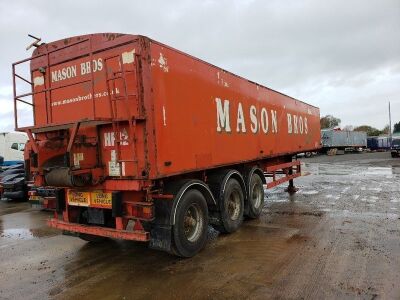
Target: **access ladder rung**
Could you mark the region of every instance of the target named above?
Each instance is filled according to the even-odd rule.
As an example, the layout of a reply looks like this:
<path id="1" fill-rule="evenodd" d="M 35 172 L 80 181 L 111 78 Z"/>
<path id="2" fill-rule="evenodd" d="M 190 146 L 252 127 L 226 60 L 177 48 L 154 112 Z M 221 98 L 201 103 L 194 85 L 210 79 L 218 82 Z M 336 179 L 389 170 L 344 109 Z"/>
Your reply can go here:
<path id="1" fill-rule="evenodd" d="M 136 163 L 139 161 L 137 160 L 133 160 L 125 159 L 127 160 L 123 159 L 125 160 L 118 160 L 118 162 L 132 162 Z"/>
<path id="2" fill-rule="evenodd" d="M 128 94 L 125 96 L 115 96 L 111 97 L 111 99 L 112 101 L 125 99 L 130 96 L 137 96 L 137 94 Z"/>

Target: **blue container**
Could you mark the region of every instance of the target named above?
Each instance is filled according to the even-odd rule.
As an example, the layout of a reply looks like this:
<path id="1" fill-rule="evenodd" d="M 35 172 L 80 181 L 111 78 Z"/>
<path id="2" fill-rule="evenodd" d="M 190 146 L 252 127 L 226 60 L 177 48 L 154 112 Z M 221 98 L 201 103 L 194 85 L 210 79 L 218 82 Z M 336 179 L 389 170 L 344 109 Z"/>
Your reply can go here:
<path id="1" fill-rule="evenodd" d="M 367 142 L 367 147 L 371 150 L 386 150 L 390 149 L 391 145 L 390 144 L 390 138 L 387 136 L 374 136 L 372 137 L 368 137 Z"/>

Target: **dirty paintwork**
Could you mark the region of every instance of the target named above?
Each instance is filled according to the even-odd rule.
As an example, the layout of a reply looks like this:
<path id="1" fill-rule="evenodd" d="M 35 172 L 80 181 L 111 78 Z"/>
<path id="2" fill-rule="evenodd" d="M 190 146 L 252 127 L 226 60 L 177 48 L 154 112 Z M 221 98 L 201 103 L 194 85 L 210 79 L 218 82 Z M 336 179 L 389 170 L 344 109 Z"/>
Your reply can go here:
<path id="1" fill-rule="evenodd" d="M 95 126 L 80 126 L 76 136 L 87 136 L 93 145 L 101 145 L 101 161 L 80 161 L 79 168 L 105 166 L 102 176 L 126 176 L 137 179 L 153 179 L 221 166 L 281 156 L 320 148 L 319 109 L 303 102 L 252 82 L 158 42 L 142 36 L 113 34 L 94 34 L 65 39 L 42 45 L 34 51 L 30 64 L 34 85 L 34 127 L 28 128 L 37 133 L 37 140 L 47 140 L 46 135 L 39 133 L 52 127 L 69 128 L 71 136 L 73 131 L 71 123 L 92 121 L 99 129 L 100 137 L 96 137 Z M 125 130 L 129 144 L 121 144 L 121 149 L 117 149 L 116 161 L 124 160 L 124 165 L 113 162 L 111 148 L 104 147 L 104 135 L 118 129 Z M 71 155 L 82 152 L 85 158 L 96 157 L 96 146 L 89 149 L 72 144 Z M 58 152 L 54 151 L 45 155 L 40 144 L 39 166 Z M 119 119 L 119 125 L 110 124 Z M 250 145 L 250 147 L 238 147 L 238 145 Z M 112 133 L 118 137 L 119 133 Z"/>

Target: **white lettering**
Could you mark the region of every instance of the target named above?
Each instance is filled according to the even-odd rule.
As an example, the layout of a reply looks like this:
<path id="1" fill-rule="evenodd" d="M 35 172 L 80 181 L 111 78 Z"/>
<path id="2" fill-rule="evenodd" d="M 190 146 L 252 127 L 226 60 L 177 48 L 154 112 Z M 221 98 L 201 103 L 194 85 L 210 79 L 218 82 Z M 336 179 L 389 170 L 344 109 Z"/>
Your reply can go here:
<path id="1" fill-rule="evenodd" d="M 277 112 L 273 110 L 271 110 L 272 127 L 272 133 L 277 133 L 278 129 L 277 124 Z"/>
<path id="2" fill-rule="evenodd" d="M 51 72 L 52 76 L 52 82 L 54 82 L 58 81 L 57 76 L 57 71 L 53 71 Z"/>
<path id="3" fill-rule="evenodd" d="M 257 133 L 258 129 L 257 111 L 256 107 L 253 104 L 250 108 L 250 112 L 251 126 L 251 130 L 253 133 Z"/>
<path id="4" fill-rule="evenodd" d="M 103 69 L 103 63 L 101 58 L 100 57 L 97 61 L 97 71 L 102 71 Z"/>
<path id="5" fill-rule="evenodd" d="M 123 145 L 128 145 L 128 138 L 129 138 L 127 130 L 125 128 L 121 130 L 120 135 L 120 140 L 121 140 L 120 144 Z"/>
<path id="6" fill-rule="evenodd" d="M 298 133 L 298 117 L 297 115 L 293 115 L 293 133 L 296 134 Z"/>
<path id="7" fill-rule="evenodd" d="M 104 134 L 104 144 L 106 147 L 109 146 L 114 146 L 114 141 L 115 139 L 114 132 L 107 132 L 105 133 Z"/>
<path id="8" fill-rule="evenodd" d="M 53 71 L 51 72 L 52 82 L 55 82 L 76 77 L 76 66 L 69 66 L 65 68 L 63 68 L 60 70 Z"/>
<path id="9" fill-rule="evenodd" d="M 90 61 L 87 61 L 85 64 L 86 74 L 89 74 L 90 72 L 90 70 L 91 66 Z"/>
<path id="10" fill-rule="evenodd" d="M 303 134 L 303 130 L 304 128 L 303 123 L 303 119 L 300 115 L 299 118 L 299 130 L 300 134 Z"/>
<path id="11" fill-rule="evenodd" d="M 269 123 L 268 117 L 268 113 L 266 109 L 264 108 L 262 108 L 261 111 L 261 126 L 262 130 L 264 133 L 268 133 L 269 127 L 268 121 Z"/>
<path id="12" fill-rule="evenodd" d="M 81 63 L 81 75 L 85 75 L 87 73 L 86 64 L 87 63 Z"/>
<path id="13" fill-rule="evenodd" d="M 215 100 L 217 108 L 217 132 L 221 132 L 223 127 L 224 128 L 226 132 L 231 132 L 229 114 L 229 100 L 224 100 L 224 105 L 222 109 L 222 106 L 221 99 L 217 98 Z"/>
<path id="14" fill-rule="evenodd" d="M 274 133 L 278 133 L 278 114 L 277 110 L 269 110 L 264 107 L 257 108 L 257 105 L 249 105 L 249 109 L 245 108 L 246 110 L 244 114 L 243 105 L 241 102 L 233 102 L 233 106 L 237 104 L 236 127 L 236 132 L 241 133 L 246 133 L 247 131 L 246 127 L 250 126 L 250 130 L 254 135 L 261 131 L 265 134 L 270 132 Z M 303 115 L 283 112 L 279 116 L 279 120 L 285 122 L 284 115 L 286 113 L 287 129 L 288 134 L 308 134 L 308 119 Z M 217 132 L 231 132 L 230 115 L 230 106 L 232 105 L 228 99 L 223 101 L 219 98 L 215 98 L 217 114 Z"/>
<path id="15" fill-rule="evenodd" d="M 242 105 L 239 101 L 238 107 L 237 118 L 237 132 L 246 132 L 245 123 L 245 121 L 243 111 Z M 241 131 L 240 129 L 239 127 L 241 127 Z"/>
<path id="16" fill-rule="evenodd" d="M 292 119 L 291 114 L 287 113 L 287 117 L 288 129 L 288 133 L 291 134 L 292 132 Z"/>
<path id="17" fill-rule="evenodd" d="M 113 132 L 105 132 L 104 135 L 104 145 L 105 147 L 114 146 L 115 142 L 115 133 Z M 127 130 L 124 127 L 119 134 L 120 138 L 120 145 L 124 146 L 129 145 L 129 138 Z"/>
<path id="18" fill-rule="evenodd" d="M 101 71 L 103 68 L 103 63 L 101 58 L 94 60 L 91 62 L 90 61 L 84 62 L 80 64 L 81 70 L 81 75 L 83 75 L 90 74 L 91 72 L 95 73 L 93 72 Z"/>

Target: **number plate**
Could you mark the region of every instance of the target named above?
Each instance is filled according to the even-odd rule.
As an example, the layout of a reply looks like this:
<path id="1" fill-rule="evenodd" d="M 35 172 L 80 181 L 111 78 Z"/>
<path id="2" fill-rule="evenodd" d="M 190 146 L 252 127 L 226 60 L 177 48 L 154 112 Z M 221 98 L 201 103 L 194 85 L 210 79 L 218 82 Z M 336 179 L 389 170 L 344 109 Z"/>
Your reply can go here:
<path id="1" fill-rule="evenodd" d="M 112 206 L 112 195 L 111 193 L 99 192 L 92 192 L 91 195 L 91 201 L 90 206 L 96 207 L 107 208 L 111 208 Z"/>
<path id="2" fill-rule="evenodd" d="M 90 202 L 90 193 L 88 192 L 70 191 L 69 190 L 68 197 L 68 203 L 69 205 L 82 206 L 89 206 Z"/>
<path id="3" fill-rule="evenodd" d="M 29 200 L 31 204 L 41 204 L 44 200 L 44 198 L 40 196 L 34 195 L 36 196 L 31 196 L 30 195 Z"/>
<path id="4" fill-rule="evenodd" d="M 98 191 L 90 192 L 83 192 L 70 190 L 68 193 L 68 204 L 74 206 L 86 206 L 102 208 L 112 208 L 112 193 Z"/>

